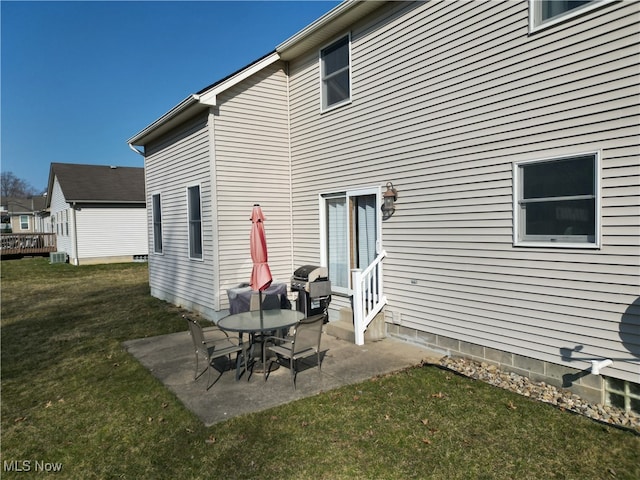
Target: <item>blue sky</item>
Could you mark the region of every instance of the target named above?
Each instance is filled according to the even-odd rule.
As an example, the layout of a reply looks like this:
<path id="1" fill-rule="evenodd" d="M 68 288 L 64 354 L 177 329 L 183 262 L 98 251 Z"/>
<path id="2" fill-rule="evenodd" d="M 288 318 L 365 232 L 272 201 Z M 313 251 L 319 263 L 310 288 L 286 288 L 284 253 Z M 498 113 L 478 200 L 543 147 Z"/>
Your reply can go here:
<path id="1" fill-rule="evenodd" d="M 11 172 L 40 191 L 46 189 L 50 163 L 55 162 L 143 167 L 143 158 L 128 149 L 127 140 L 188 96 L 240 69 L 262 56 L 340 3 L 336 1 L 234 1 L 161 2 L 89 1 L 56 2 L 4 1 L 0 2 L 1 40 L 1 170 Z"/>

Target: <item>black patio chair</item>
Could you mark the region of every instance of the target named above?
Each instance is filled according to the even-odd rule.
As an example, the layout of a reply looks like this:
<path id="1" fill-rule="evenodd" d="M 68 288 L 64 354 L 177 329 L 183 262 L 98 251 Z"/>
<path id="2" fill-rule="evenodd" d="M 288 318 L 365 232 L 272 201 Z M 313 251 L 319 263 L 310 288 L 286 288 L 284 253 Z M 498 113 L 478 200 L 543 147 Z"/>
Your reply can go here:
<path id="1" fill-rule="evenodd" d="M 271 336 L 264 339 L 265 341 L 263 350 L 264 380 L 266 381 L 272 364 L 274 360 L 272 358 L 267 367 L 266 360 L 267 352 L 273 352 L 275 355 L 275 360 L 282 365 L 280 359 L 286 359 L 291 373 L 292 387 L 296 390 L 297 361 L 315 354 L 318 368 L 318 373 L 321 374 L 321 368 L 320 347 L 322 331 L 325 318 L 324 313 L 301 319 L 292 329 L 292 334 L 283 338 L 275 336 Z M 268 342 L 274 343 L 270 346 Z"/>
<path id="2" fill-rule="evenodd" d="M 238 339 L 233 339 L 224 331 L 219 329 L 215 331 L 222 333 L 222 337 L 214 339 L 205 339 L 205 335 L 202 326 L 195 320 L 183 315 L 188 324 L 190 333 L 193 341 L 196 360 L 196 364 L 194 377 L 194 381 L 204 374 L 205 370 L 199 373 L 198 372 L 199 357 L 203 357 L 207 363 L 207 390 L 216 383 L 223 374 L 224 370 L 220 371 L 218 378 L 210 385 L 210 369 L 215 368 L 214 363 L 215 360 L 223 357 L 227 357 L 229 364 L 232 360 L 231 357 L 235 352 L 236 356 L 236 381 L 239 379 L 243 370 L 246 372 L 246 361 L 247 355 L 246 346 L 240 343 Z"/>

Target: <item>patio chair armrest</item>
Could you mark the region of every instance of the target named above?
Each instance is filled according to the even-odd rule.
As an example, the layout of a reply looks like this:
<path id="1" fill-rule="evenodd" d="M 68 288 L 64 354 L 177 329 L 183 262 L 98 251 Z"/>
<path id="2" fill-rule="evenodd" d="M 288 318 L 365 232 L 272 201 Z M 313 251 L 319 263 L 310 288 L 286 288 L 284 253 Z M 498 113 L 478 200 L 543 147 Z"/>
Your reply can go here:
<path id="1" fill-rule="evenodd" d="M 210 339 L 205 339 L 204 343 L 207 345 L 215 346 L 216 344 L 223 343 L 230 343 L 235 345 L 239 345 L 239 341 L 238 339 L 233 337 L 229 337 L 225 332 L 226 337 Z"/>
<path id="2" fill-rule="evenodd" d="M 289 343 L 293 343 L 293 338 L 286 337 L 268 336 L 263 338 L 263 342 L 272 341 L 279 343 L 277 344 Z"/>

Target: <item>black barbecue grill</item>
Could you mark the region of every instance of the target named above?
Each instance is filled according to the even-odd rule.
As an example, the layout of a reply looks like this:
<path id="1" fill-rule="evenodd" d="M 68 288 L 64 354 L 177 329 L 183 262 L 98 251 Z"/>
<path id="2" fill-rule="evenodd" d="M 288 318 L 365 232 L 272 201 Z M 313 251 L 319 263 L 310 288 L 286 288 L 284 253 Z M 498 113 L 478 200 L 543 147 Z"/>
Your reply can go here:
<path id="1" fill-rule="evenodd" d="M 328 306 L 331 300 L 331 283 L 328 279 L 328 273 L 327 268 L 313 265 L 304 265 L 296 270 L 291 278 L 291 290 L 299 293 L 296 304 L 297 310 L 305 314 L 306 317 L 318 314 L 326 314 Z"/>

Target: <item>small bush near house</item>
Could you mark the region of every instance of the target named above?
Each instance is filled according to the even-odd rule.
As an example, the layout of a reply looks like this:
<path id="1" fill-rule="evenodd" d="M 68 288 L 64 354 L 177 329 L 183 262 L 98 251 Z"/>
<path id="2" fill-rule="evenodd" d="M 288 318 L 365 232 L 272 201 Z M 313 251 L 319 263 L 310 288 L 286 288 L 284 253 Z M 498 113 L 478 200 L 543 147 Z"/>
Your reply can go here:
<path id="1" fill-rule="evenodd" d="M 2 478 L 153 479 L 296 479 L 311 478 L 334 479 L 640 479 L 640 437 L 635 435 L 430 366 L 415 368 L 325 393 L 264 412 L 246 415 L 206 429 L 174 396 L 120 346 L 124 340 L 185 330 L 179 310 L 149 296 L 147 265 L 141 263 L 76 267 L 65 264 L 50 265 L 46 258 L 2 262 L 2 372 Z"/>

